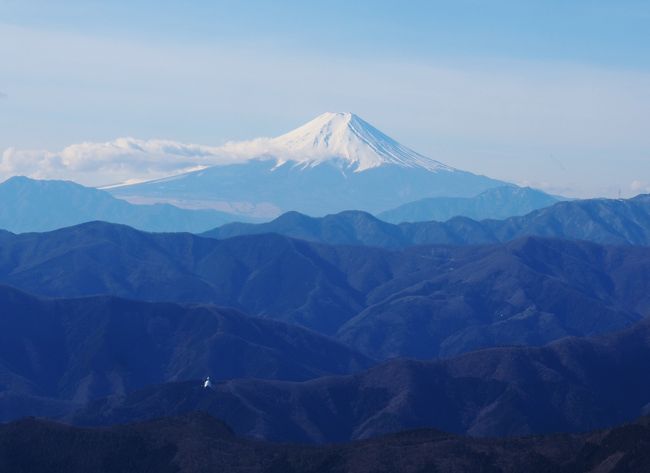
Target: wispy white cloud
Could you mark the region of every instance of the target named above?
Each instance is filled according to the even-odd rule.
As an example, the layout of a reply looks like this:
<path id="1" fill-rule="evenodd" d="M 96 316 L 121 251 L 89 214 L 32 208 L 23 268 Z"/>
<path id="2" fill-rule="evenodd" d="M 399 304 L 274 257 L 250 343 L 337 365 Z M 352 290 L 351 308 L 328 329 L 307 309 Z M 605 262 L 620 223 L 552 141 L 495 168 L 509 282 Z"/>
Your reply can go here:
<path id="1" fill-rule="evenodd" d="M 259 147 L 254 141 L 250 147 L 233 143 L 223 147 L 215 147 L 182 143 L 166 140 L 141 140 L 133 138 L 120 138 L 113 141 L 98 143 L 87 142 L 71 145 L 59 151 L 37 150 L 27 150 L 11 148 L 4 151 L 0 157 L 0 178 L 7 178 L 14 175 L 25 175 L 33 178 L 48 179 L 70 179 L 87 185 L 101 186 L 130 181 L 138 181 L 158 178 L 198 169 L 208 166 L 233 163 L 252 156 Z"/>

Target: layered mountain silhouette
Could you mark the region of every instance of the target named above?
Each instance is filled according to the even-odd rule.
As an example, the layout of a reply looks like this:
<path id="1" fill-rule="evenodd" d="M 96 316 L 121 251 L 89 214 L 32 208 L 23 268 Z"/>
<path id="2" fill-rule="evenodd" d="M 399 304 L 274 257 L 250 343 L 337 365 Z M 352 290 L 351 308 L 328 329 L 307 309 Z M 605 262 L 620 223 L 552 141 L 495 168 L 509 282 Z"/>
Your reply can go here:
<path id="1" fill-rule="evenodd" d="M 473 197 L 432 197 L 408 203 L 387 211 L 379 213 L 377 217 L 382 220 L 391 223 L 435 221 L 445 221 L 458 216 L 470 218 L 474 220 L 497 219 L 503 219 L 514 216 L 521 216 L 541 208 L 547 207 L 561 200 L 536 189 L 511 186 L 505 186 L 487 190 Z"/>
<path id="2" fill-rule="evenodd" d="M 650 410 L 650 380 L 647 376 L 647 367 L 650 362 L 650 323 L 645 321 L 625 331 L 593 339 L 568 338 L 540 348 L 522 347 L 504 347 L 474 352 L 447 360 L 429 361 L 396 360 L 373 368 L 361 374 L 321 378 L 298 383 L 256 380 L 233 380 L 219 383 L 211 390 L 202 389 L 195 383 L 175 383 L 151 387 L 132 394 L 94 402 L 72 417 L 73 422 L 88 425 L 106 425 L 201 410 L 223 419 L 239 434 L 277 441 L 329 443 L 367 438 L 407 429 L 430 427 L 456 433 L 490 437 L 562 432 L 579 432 L 632 420 Z"/>
<path id="3" fill-rule="evenodd" d="M 0 184 L 0 471 L 296 472 L 619 472 L 648 470 L 650 455 L 650 194 L 628 199 L 567 200 L 454 168 L 406 147 L 352 113 L 329 112 L 284 135 L 212 147 L 130 139 L 87 146 L 86 157 L 98 149 L 151 163 L 142 172 L 165 179 L 93 189 L 69 182 L 14 177 Z"/>
<path id="4" fill-rule="evenodd" d="M 319 218 L 310 217 L 294 212 L 289 212 L 268 223 L 258 224 L 232 223 L 204 233 L 206 237 L 223 238 L 252 234 L 275 233 L 322 243 L 377 246 L 389 248 L 431 244 L 464 245 L 504 242 L 525 236 L 536 236 L 584 240 L 605 244 L 650 245 L 650 195 L 640 195 L 631 199 L 596 199 L 560 202 L 548 207 L 534 211 L 526 215 L 499 220 L 476 221 L 468 218 L 457 217 L 445 222 L 420 222 L 395 225 L 382 221 L 365 212 L 348 211 Z"/>
<path id="5" fill-rule="evenodd" d="M 352 113 L 325 113 L 302 126 L 277 138 L 241 143 L 223 147 L 224 164 L 149 182 L 112 188 L 110 192 L 129 200 L 193 203 L 196 207 L 234 207 L 247 214 L 262 217 L 274 217 L 283 212 L 294 210 L 313 215 L 319 215 L 351 209 L 379 212 L 419 199 L 435 196 L 473 196 L 487 189 L 503 186 L 503 182 L 456 169 L 418 153 L 402 145 Z M 241 156 L 240 162 L 232 163 L 232 156 Z"/>
<path id="6" fill-rule="evenodd" d="M 370 360 L 338 343 L 302 328 L 243 315 L 238 311 L 207 306 L 140 302 L 109 297 L 95 297 L 61 300 L 38 299 L 8 287 L 0 286 L 0 409 L 0 421 L 27 415 L 53 415 L 77 404 L 108 395 L 128 392 L 162 382 L 200 378 L 210 375 L 213 380 L 248 377 L 301 380 L 332 374 L 349 373 L 370 366 Z"/>
<path id="7" fill-rule="evenodd" d="M 650 461 L 650 421 L 647 417 L 623 426 L 576 436 L 560 435 L 506 439 L 477 439 L 460 437 L 433 430 L 410 431 L 365 441 L 314 448 L 309 446 L 263 443 L 235 436 L 226 424 L 202 413 L 102 429 L 77 428 L 42 420 L 28 419 L 0 426 L 0 467 L 2 471 L 41 473 L 63 470 L 68 473 L 142 471 L 191 473 L 209 471 L 227 471 L 231 473 L 386 473 L 391 472 L 414 473 L 446 471 L 513 473 L 524 471 L 532 473 L 581 473 L 589 471 L 607 473 L 642 472 Z"/>
<path id="8" fill-rule="evenodd" d="M 91 221 L 101 220 L 109 222 L 125 224 L 145 231 L 179 231 L 201 232 L 222 224 L 238 220 L 244 217 L 208 209 L 198 210 L 183 209 L 167 204 L 135 205 L 114 197 L 105 191 L 87 187 L 68 181 L 44 180 L 35 180 L 24 177 L 13 177 L 0 184 L 0 228 L 17 233 L 47 231 Z"/>
<path id="9" fill-rule="evenodd" d="M 647 316 L 650 303 L 650 275 L 650 248 L 601 246 L 591 243 L 529 237 L 504 244 L 475 247 L 414 247 L 399 251 L 359 246 L 327 246 L 275 235 L 258 235 L 219 240 L 186 234 L 150 234 L 119 225 L 92 223 L 41 234 L 4 235 L 0 253 L 0 281 L 33 293 L 53 297 L 75 297 L 103 294 L 155 301 L 198 302 L 233 307 L 251 315 L 298 324 L 340 340 L 374 358 L 448 356 L 480 348 L 508 344 L 540 345 L 567 335 L 589 335 L 619 329 Z"/>

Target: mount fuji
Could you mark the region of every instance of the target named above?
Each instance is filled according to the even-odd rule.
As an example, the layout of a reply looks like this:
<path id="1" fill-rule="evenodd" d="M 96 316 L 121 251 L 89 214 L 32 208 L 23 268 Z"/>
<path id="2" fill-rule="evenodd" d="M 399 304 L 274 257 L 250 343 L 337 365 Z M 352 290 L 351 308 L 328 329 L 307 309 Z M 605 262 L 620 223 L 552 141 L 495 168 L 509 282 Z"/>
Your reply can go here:
<path id="1" fill-rule="evenodd" d="M 270 148 L 276 150 L 278 157 L 293 161 L 297 163 L 313 167 L 328 161 L 336 161 L 339 166 L 358 172 L 382 166 L 393 165 L 410 168 L 421 168 L 434 172 L 441 170 L 453 171 L 451 167 L 420 154 L 400 144 L 353 113 L 336 113 L 328 112 L 317 117 L 303 126 L 270 141 Z"/>
<path id="2" fill-rule="evenodd" d="M 163 202 L 190 208 L 209 208 L 257 217 L 274 217 L 283 212 L 293 210 L 317 216 L 349 209 L 356 209 L 376 213 L 416 200 L 436 196 L 459 197 L 473 196 L 488 189 L 503 186 L 504 182 L 456 169 L 412 150 L 394 140 L 354 114 L 327 112 L 294 130 L 275 138 L 226 144 L 221 151 L 229 156 L 228 163 L 148 182 L 111 188 L 110 193 L 135 203 Z M 232 156 L 238 156 L 240 161 L 233 163 Z"/>

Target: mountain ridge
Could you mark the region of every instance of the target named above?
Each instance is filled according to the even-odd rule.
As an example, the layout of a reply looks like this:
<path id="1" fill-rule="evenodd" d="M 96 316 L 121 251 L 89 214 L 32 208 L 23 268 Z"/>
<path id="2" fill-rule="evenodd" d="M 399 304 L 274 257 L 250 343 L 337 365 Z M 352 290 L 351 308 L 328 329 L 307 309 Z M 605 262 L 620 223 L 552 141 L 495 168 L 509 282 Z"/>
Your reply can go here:
<path id="1" fill-rule="evenodd" d="M 490 219 L 478 221 L 465 217 L 456 217 L 444 222 L 433 221 L 393 224 L 383 221 L 367 212 L 349 211 L 318 217 L 303 215 L 299 218 L 293 213 L 285 214 L 269 222 L 260 224 L 232 223 L 203 233 L 202 235 L 215 238 L 228 238 L 249 234 L 275 233 L 321 243 L 377 246 L 394 249 L 420 245 L 474 245 L 502 243 L 526 236 L 533 236 L 582 240 L 605 244 L 650 245 L 650 194 L 642 194 L 630 199 L 592 199 L 560 202 L 531 212 L 526 215 L 497 220 Z"/>
<path id="2" fill-rule="evenodd" d="M 184 209 L 167 204 L 137 205 L 116 198 L 106 191 L 88 187 L 70 181 L 48 180 L 35 180 L 20 175 L 8 179 L 0 184 L 0 228 L 16 233 L 52 230 L 86 222 L 100 220 L 129 225 L 147 231 L 184 231 L 199 232 L 220 224 L 246 217 L 208 209 L 198 210 Z"/>
<path id="3" fill-rule="evenodd" d="M 274 234 L 244 236 L 223 240 L 204 238 L 189 234 L 150 234 L 119 225 L 91 223 L 43 234 L 8 235 L 0 248 L 0 282 L 43 296 L 70 297 L 104 294 L 154 301 L 210 303 L 234 308 L 253 315 L 299 325 L 340 340 L 376 359 L 404 356 L 426 358 L 451 355 L 499 344 L 539 345 L 567 335 L 589 335 L 622 328 L 649 314 L 650 279 L 632 276 L 650 274 L 650 248 L 605 246 L 592 243 L 530 237 L 503 244 L 479 246 L 413 246 L 399 251 L 363 246 L 327 246 Z"/>
<path id="4" fill-rule="evenodd" d="M 168 473 L 196 473 L 208 471 L 227 471 L 233 473 L 383 473 L 393 472 L 412 473 L 462 471 L 468 473 L 517 473 L 524 471 L 531 473 L 582 473 L 586 472 L 615 473 L 642 471 L 649 461 L 650 420 L 646 417 L 608 429 L 577 435 L 556 434 L 551 436 L 502 439 L 479 439 L 462 437 L 430 429 L 407 431 L 372 439 L 350 443 L 315 447 L 302 445 L 265 443 L 235 436 L 226 424 L 204 413 L 199 412 L 177 417 L 166 417 L 146 422 L 99 429 L 80 428 L 38 419 L 27 419 L 0 426 L 0 469 L 13 472 L 50 473 L 59 465 L 64 465 L 66 473 L 145 471 Z"/>
<path id="5" fill-rule="evenodd" d="M 335 373 L 350 372 L 371 366 L 373 361 L 340 343 L 299 327 L 249 316 L 232 309 L 200 304 L 151 303 L 106 296 L 92 296 L 75 299 L 54 299 L 38 298 L 6 286 L 0 286 L 0 302 L 3 312 L 0 322 L 0 422 L 29 414 L 51 415 L 71 405 L 168 381 L 211 377 L 215 382 L 220 379 L 253 377 L 301 380 Z"/>
<path id="6" fill-rule="evenodd" d="M 396 208 L 377 214 L 378 218 L 389 223 L 397 224 L 407 222 L 439 221 L 443 222 L 455 217 L 464 217 L 479 221 L 489 219 L 503 219 L 515 216 L 521 216 L 541 208 L 547 207 L 563 199 L 555 197 L 538 190 L 527 187 L 505 186 L 484 191 L 476 196 L 452 198 L 446 197 L 428 198 L 405 204 Z"/>
<path id="7" fill-rule="evenodd" d="M 644 374 L 650 358 L 650 322 L 645 320 L 623 331 L 592 338 L 566 338 L 542 347 L 499 347 L 467 353 L 450 359 L 423 361 L 403 359 L 389 361 L 357 374 L 313 379 L 298 383 L 256 380 L 231 380 L 216 384 L 212 390 L 206 392 L 190 383 L 174 383 L 146 388 L 138 392 L 92 402 L 67 419 L 79 425 L 110 425 L 143 420 L 164 415 L 177 415 L 199 409 L 224 420 L 240 435 L 281 442 L 335 443 L 369 438 L 408 429 L 433 428 L 457 434 L 485 437 L 504 437 L 588 431 L 627 422 L 647 413 L 650 405 L 650 382 Z"/>

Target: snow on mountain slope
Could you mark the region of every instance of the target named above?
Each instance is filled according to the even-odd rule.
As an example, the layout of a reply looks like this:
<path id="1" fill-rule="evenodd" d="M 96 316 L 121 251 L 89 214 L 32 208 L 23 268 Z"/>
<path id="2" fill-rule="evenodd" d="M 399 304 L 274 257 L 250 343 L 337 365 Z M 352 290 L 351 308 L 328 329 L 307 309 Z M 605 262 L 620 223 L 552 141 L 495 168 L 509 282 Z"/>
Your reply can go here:
<path id="1" fill-rule="evenodd" d="M 358 172 L 388 164 L 392 164 L 407 167 L 420 167 L 431 171 L 452 170 L 449 166 L 422 155 L 402 145 L 386 135 L 353 113 L 327 112 L 296 129 L 269 141 L 268 154 L 274 155 L 282 162 L 290 160 L 314 166 L 333 158 L 343 159 Z"/>

